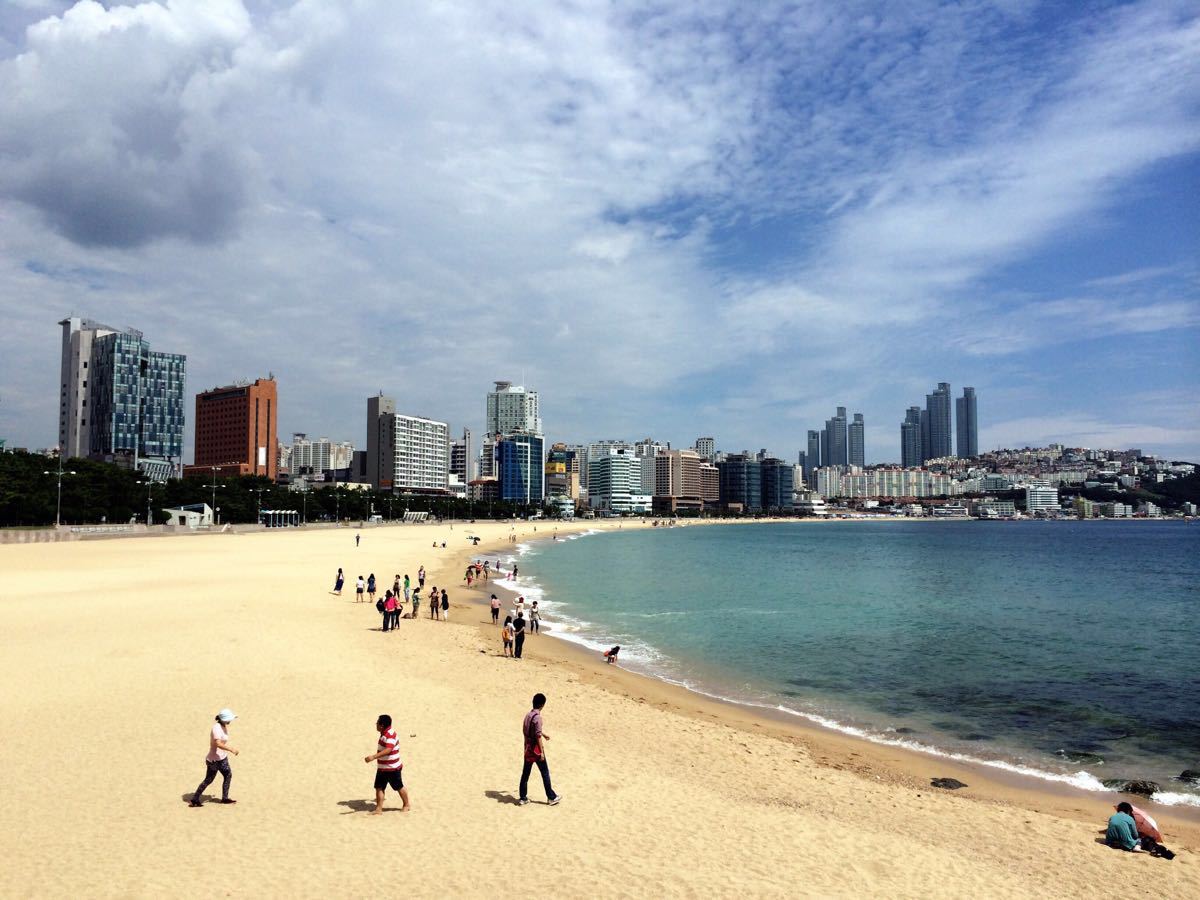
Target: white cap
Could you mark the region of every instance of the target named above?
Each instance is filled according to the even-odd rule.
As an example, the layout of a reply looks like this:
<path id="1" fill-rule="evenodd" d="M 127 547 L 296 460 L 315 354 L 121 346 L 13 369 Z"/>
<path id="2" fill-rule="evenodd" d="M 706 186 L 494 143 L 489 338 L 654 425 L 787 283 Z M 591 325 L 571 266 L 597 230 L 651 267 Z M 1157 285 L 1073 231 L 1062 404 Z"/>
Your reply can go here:
<path id="1" fill-rule="evenodd" d="M 223 708 L 217 715 L 217 719 L 223 723 L 227 723 L 231 722 L 237 718 L 237 716 L 230 708 Z"/>

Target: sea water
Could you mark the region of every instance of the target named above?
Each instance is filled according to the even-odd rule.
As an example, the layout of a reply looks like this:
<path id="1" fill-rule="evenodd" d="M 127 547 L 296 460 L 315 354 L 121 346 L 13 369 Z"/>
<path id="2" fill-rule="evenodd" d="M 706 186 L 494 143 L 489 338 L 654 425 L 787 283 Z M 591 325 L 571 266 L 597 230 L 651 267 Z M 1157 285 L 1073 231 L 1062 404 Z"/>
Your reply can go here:
<path id="1" fill-rule="evenodd" d="M 718 697 L 782 710 L 869 739 L 986 763 L 1099 791 L 1106 779 L 1150 779 L 1163 785 L 1158 801 L 1200 805 L 1200 789 L 1176 780 L 1183 769 L 1200 769 L 1200 525 L 1177 522 L 958 522 L 807 522 L 617 531 L 551 541 L 552 524 L 543 524 L 548 537 L 519 547 L 519 592 L 540 600 L 546 630 L 598 650 L 620 644 L 622 665 Z"/>

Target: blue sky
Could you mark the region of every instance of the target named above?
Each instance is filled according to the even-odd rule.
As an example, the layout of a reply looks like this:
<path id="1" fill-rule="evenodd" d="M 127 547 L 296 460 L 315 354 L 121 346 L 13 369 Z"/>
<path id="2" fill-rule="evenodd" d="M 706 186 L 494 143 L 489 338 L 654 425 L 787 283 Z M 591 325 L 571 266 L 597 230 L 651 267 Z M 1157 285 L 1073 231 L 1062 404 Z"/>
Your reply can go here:
<path id="1" fill-rule="evenodd" d="M 363 442 L 366 397 L 384 389 L 408 411 L 478 428 L 492 379 L 522 380 L 539 389 L 549 439 L 653 436 L 682 446 L 711 433 L 724 450 L 765 447 L 790 459 L 838 404 L 866 414 L 868 462 L 897 460 L 902 413 L 941 381 L 977 388 L 983 449 L 1055 441 L 1200 459 L 1200 204 L 1200 17 L 1194 2 L 641 3 L 433 4 L 189 1 L 134 4 L 18 0 L 0 7 L 0 290 L 7 327 L 0 341 L 0 435 L 19 446 L 54 442 L 59 319 L 72 313 L 142 329 L 156 348 L 188 354 L 190 392 L 272 372 L 280 379 L 280 428 Z"/>

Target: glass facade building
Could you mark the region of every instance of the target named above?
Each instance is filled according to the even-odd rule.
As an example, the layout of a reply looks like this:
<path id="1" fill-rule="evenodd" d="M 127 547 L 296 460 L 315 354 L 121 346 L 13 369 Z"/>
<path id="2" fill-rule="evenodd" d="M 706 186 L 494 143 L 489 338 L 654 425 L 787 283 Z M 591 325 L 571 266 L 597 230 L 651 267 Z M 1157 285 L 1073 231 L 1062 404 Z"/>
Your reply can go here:
<path id="1" fill-rule="evenodd" d="M 759 463 L 761 487 L 761 506 L 764 510 L 792 512 L 794 504 L 794 482 L 795 470 L 793 466 L 775 458 L 768 458 Z"/>
<path id="2" fill-rule="evenodd" d="M 970 458 L 978 455 L 978 430 L 977 409 L 975 391 L 974 387 L 964 387 L 963 396 L 956 400 L 957 455 L 961 458 Z"/>
<path id="3" fill-rule="evenodd" d="M 716 464 L 719 475 L 719 495 L 721 504 L 740 504 L 745 512 L 756 512 L 762 510 L 762 464 L 744 454 L 735 454 Z"/>
<path id="4" fill-rule="evenodd" d="M 171 461 L 181 459 L 183 444 L 186 356 L 151 351 L 148 342 L 138 332 L 116 332 L 99 336 L 93 341 L 88 396 L 90 402 L 89 454 L 98 458 L 129 458 L 141 469 L 149 471 L 158 460 L 172 469 Z"/>
<path id="5" fill-rule="evenodd" d="M 496 468 L 499 482 L 499 496 L 501 500 L 541 506 L 544 498 L 544 440 L 540 435 L 528 434 L 509 434 L 495 443 Z"/>

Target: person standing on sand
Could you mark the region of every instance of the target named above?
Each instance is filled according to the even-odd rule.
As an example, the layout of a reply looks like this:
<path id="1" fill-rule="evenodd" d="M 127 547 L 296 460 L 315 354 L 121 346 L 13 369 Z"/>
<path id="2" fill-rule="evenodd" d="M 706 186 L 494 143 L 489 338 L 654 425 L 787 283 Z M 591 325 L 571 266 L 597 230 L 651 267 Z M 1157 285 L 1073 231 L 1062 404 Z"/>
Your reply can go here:
<path id="1" fill-rule="evenodd" d="M 514 656 L 518 659 L 522 658 L 523 647 L 526 631 L 526 621 L 522 611 L 518 611 L 517 617 L 513 623 L 514 633 Z"/>
<path id="2" fill-rule="evenodd" d="M 533 600 L 530 610 L 529 625 L 529 630 L 531 634 L 539 633 L 540 627 L 540 611 L 538 605 L 538 600 Z"/>
<path id="3" fill-rule="evenodd" d="M 513 644 L 514 632 L 511 616 L 506 616 L 502 629 L 502 635 L 503 655 L 506 657 L 511 657 Z"/>
<path id="4" fill-rule="evenodd" d="M 424 566 L 422 565 L 418 571 L 418 586 L 423 588 L 425 580 L 426 575 Z"/>
<path id="5" fill-rule="evenodd" d="M 397 602 L 401 594 L 401 583 L 399 574 L 395 574 L 392 590 L 393 596 L 397 598 Z"/>
<path id="6" fill-rule="evenodd" d="M 412 602 L 411 619 L 417 619 L 419 616 L 421 602 L 420 593 L 420 588 L 418 587 L 412 592 Z"/>
<path id="7" fill-rule="evenodd" d="M 500 624 L 499 623 L 500 602 L 495 594 L 493 593 L 490 600 L 492 621 L 494 625 Z"/>
<path id="8" fill-rule="evenodd" d="M 430 596 L 430 619 L 436 619 L 440 618 L 439 612 L 440 610 L 440 596 L 436 586 L 432 586 Z"/>
<path id="9" fill-rule="evenodd" d="M 538 766 L 549 806 L 556 806 L 561 800 L 561 796 L 552 789 L 550 775 L 545 753 L 544 743 L 550 736 L 543 731 L 542 712 L 546 702 L 545 694 L 537 693 L 533 698 L 531 711 L 525 716 L 522 727 L 524 750 L 524 760 L 519 789 L 519 805 L 528 805 L 528 783 L 533 765 Z"/>
<path id="10" fill-rule="evenodd" d="M 344 576 L 342 568 L 339 567 L 337 573 L 335 580 L 335 585 L 333 591 L 335 595 L 340 596 L 344 583 Z"/>
<path id="11" fill-rule="evenodd" d="M 382 714 L 377 719 L 376 728 L 379 734 L 378 748 L 376 753 L 364 758 L 364 763 L 377 762 L 377 771 L 374 784 L 375 790 L 375 808 L 371 815 L 382 815 L 385 790 L 391 786 L 400 796 L 403 804 L 401 812 L 411 809 L 408 795 L 403 783 L 402 772 L 403 767 L 398 748 L 398 737 L 393 729 L 390 715 Z"/>
<path id="12" fill-rule="evenodd" d="M 237 802 L 229 798 L 229 792 L 232 776 L 230 765 L 228 761 L 228 753 L 239 755 L 239 751 L 228 745 L 228 725 L 238 717 L 231 710 L 225 707 L 216 715 L 215 722 L 210 731 L 210 749 L 205 759 L 206 765 L 206 775 L 197 788 L 189 804 L 192 808 L 199 808 L 203 803 L 202 795 L 204 791 L 215 779 L 219 772 L 222 777 L 222 804 L 233 804 Z"/>
<path id="13" fill-rule="evenodd" d="M 356 602 L 363 602 L 364 598 L 364 593 L 366 584 L 362 576 L 359 575 L 356 582 Z"/>
<path id="14" fill-rule="evenodd" d="M 367 583 L 367 590 L 368 598 L 371 603 L 374 603 L 376 590 L 376 579 L 374 573 L 371 573 L 368 578 Z"/>
<path id="15" fill-rule="evenodd" d="M 386 592 L 384 601 L 383 622 L 382 630 L 387 633 L 393 626 L 396 607 L 396 601 L 395 597 L 390 590 Z"/>
<path id="16" fill-rule="evenodd" d="M 411 584 L 409 575 L 405 573 L 403 585 L 403 590 L 405 602 L 410 601 L 410 586 Z"/>
<path id="17" fill-rule="evenodd" d="M 357 548 L 360 544 L 361 538 L 361 534 L 356 533 L 355 537 L 356 547 Z"/>
<path id="18" fill-rule="evenodd" d="M 448 592 L 443 588 L 440 595 L 442 618 L 444 621 L 448 621 L 448 614 L 450 606 L 448 599 Z"/>

